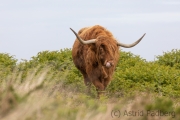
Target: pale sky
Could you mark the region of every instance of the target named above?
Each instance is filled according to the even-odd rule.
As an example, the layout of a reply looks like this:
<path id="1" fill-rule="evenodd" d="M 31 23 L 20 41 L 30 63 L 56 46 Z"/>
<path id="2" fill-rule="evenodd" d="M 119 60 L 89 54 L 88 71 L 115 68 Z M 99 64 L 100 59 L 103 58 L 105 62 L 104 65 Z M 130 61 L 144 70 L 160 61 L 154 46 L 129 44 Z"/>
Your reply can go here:
<path id="1" fill-rule="evenodd" d="M 65 48 L 72 48 L 76 36 L 70 31 L 70 27 L 78 32 L 80 28 L 96 25 L 100 25 L 110 30 L 118 41 L 128 44 L 133 42 L 141 37 L 145 33 L 147 34 L 138 45 L 132 48 L 122 48 L 123 51 L 129 51 L 147 60 L 154 60 L 155 56 L 164 54 L 163 52 L 171 51 L 173 49 L 180 49 L 180 0 L 135 0 L 137 1 L 129 0 L 66 0 L 1 0 L 0 5 L 0 53 L 8 53 L 15 56 L 18 60 L 24 59 L 28 60 L 39 52 L 47 50 L 51 51 L 58 50 Z"/>

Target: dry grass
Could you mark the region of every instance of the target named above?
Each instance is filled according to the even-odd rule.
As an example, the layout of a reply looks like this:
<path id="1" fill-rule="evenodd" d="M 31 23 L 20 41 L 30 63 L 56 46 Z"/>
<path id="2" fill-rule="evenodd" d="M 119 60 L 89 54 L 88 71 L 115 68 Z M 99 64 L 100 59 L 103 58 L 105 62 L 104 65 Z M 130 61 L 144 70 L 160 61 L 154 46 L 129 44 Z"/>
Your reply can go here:
<path id="1" fill-rule="evenodd" d="M 147 115 L 147 111 L 146 106 L 151 103 L 153 103 L 158 96 L 154 94 L 144 93 L 139 93 L 135 95 L 130 97 L 120 98 L 111 98 L 103 97 L 100 99 L 96 99 L 83 93 L 77 92 L 72 89 L 74 88 L 68 88 L 64 87 L 62 81 L 57 81 L 53 78 L 53 74 L 50 73 L 48 68 L 42 69 L 39 73 L 38 68 L 28 71 L 27 75 L 22 81 L 22 74 L 17 71 L 14 71 L 13 74 L 8 76 L 0 85 L 0 119 L 3 120 L 83 120 L 133 120 L 159 120 L 159 119 L 163 120 L 174 119 L 178 120 L 178 114 L 175 115 L 175 119 L 173 115 L 164 116 L 156 115 Z"/>

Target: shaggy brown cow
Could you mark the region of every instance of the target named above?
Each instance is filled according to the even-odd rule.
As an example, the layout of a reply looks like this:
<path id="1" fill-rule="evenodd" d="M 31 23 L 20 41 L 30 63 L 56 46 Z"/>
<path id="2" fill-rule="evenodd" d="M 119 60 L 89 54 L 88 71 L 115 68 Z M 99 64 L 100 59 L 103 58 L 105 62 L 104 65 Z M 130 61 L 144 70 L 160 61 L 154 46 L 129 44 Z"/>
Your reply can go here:
<path id="1" fill-rule="evenodd" d="M 77 34 L 74 30 L 70 28 L 76 36 L 77 38 L 73 46 L 72 53 L 73 61 L 75 65 L 80 71 L 84 77 L 84 81 L 86 86 L 89 86 L 89 91 L 90 89 L 91 83 L 93 83 L 98 93 L 98 97 L 105 92 L 105 89 L 109 83 L 111 79 L 119 58 L 119 46 L 126 47 L 124 48 L 129 48 L 134 46 L 139 43 L 144 36 L 145 34 L 138 40 L 135 42 L 131 44 L 125 44 L 117 42 L 117 41 L 113 36 L 111 32 L 107 30 L 103 27 L 98 25 L 94 25 L 96 26 L 82 28 Z"/>

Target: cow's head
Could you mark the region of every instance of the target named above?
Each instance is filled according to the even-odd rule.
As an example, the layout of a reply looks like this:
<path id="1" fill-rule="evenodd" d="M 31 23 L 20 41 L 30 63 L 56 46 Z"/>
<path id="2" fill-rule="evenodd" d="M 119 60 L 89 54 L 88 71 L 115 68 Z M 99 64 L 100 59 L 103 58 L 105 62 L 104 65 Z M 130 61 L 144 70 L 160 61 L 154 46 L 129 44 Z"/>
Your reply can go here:
<path id="1" fill-rule="evenodd" d="M 108 37 L 108 36 L 100 36 L 96 38 L 95 48 L 96 50 L 96 57 L 101 64 L 102 65 L 108 67 L 106 68 L 111 68 L 109 67 L 114 66 L 115 52 L 116 52 L 120 49 L 119 48 L 117 45 L 115 40 L 110 40 L 113 39 Z"/>
<path id="2" fill-rule="evenodd" d="M 115 39 L 111 40 L 113 38 L 110 38 L 106 36 L 99 36 L 95 39 L 87 40 L 85 41 L 81 38 L 79 36 L 74 30 L 70 28 L 76 36 L 77 38 L 80 42 L 80 43 L 85 44 L 95 44 L 95 48 L 97 52 L 96 55 L 98 56 L 96 56 L 100 63 L 108 68 L 109 68 L 114 65 L 114 58 L 115 52 L 120 48 L 117 46 L 121 46 L 126 48 L 130 48 L 138 44 L 142 39 L 145 35 L 145 34 L 139 39 L 135 42 L 131 44 L 126 44 L 120 43 L 114 40 Z"/>

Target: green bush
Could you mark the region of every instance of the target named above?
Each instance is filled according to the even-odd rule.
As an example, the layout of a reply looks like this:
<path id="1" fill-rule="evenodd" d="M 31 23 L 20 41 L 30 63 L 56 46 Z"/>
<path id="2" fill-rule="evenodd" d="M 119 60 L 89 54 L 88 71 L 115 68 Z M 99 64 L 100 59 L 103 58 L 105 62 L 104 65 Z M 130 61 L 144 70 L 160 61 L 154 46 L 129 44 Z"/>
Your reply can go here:
<path id="1" fill-rule="evenodd" d="M 46 64 L 52 66 L 54 69 L 59 70 L 67 69 L 70 64 L 71 64 L 72 60 L 71 53 L 71 49 L 66 49 L 62 50 L 62 49 L 59 51 L 44 51 L 40 52 L 35 56 L 31 57 L 31 60 L 27 62 L 28 61 L 23 61 L 26 62 L 26 66 L 29 68 L 32 68 L 38 66 L 36 65 L 41 65 Z"/>
<path id="2" fill-rule="evenodd" d="M 17 61 L 18 60 L 13 57 L 15 56 L 12 56 L 6 53 L 0 53 L 0 82 L 9 74 L 12 72 L 16 65 Z"/>
<path id="3" fill-rule="evenodd" d="M 37 73 L 40 71 L 41 71 L 42 68 L 47 67 L 47 66 L 51 68 L 53 70 L 50 72 L 54 72 L 55 75 L 58 72 L 66 70 L 70 70 L 73 67 L 71 53 L 71 49 L 66 49 L 62 50 L 62 49 L 58 51 L 44 51 L 40 52 L 35 56 L 31 57 L 31 60 L 27 61 L 28 60 L 23 60 L 22 62 L 18 64 L 18 70 L 22 72 L 23 72 L 22 79 L 24 79 L 26 77 L 27 73 L 28 70 L 31 69 L 37 68 L 38 65 L 39 70 L 38 68 Z"/>
<path id="4" fill-rule="evenodd" d="M 14 56 L 10 56 L 9 54 L 5 53 L 0 53 L 0 63 L 1 67 L 10 67 L 11 69 L 16 65 L 17 59 L 14 58 Z"/>
<path id="5" fill-rule="evenodd" d="M 122 51 L 121 55 L 122 54 L 114 75 L 113 79 L 110 85 L 108 86 L 108 90 L 113 93 L 118 92 L 122 95 L 123 95 L 139 91 L 148 91 L 155 92 L 162 95 L 167 96 L 171 96 L 176 97 L 180 96 L 180 88 L 179 83 L 180 85 L 180 71 L 174 68 L 167 66 L 157 64 L 159 63 L 153 62 L 148 62 L 138 56 L 133 55 L 130 53 L 123 53 Z"/>
<path id="6" fill-rule="evenodd" d="M 155 61 L 161 65 L 164 65 L 176 68 L 176 69 L 180 69 L 180 50 L 174 49 L 169 52 L 164 52 L 163 55 L 160 55 L 156 57 L 158 59 Z"/>

